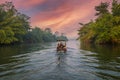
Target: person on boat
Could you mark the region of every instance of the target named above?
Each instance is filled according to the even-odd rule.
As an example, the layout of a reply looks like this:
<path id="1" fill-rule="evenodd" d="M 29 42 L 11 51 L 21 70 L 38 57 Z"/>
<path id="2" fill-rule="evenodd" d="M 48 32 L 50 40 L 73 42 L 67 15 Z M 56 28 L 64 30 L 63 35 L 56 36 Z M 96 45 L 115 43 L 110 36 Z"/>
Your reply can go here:
<path id="1" fill-rule="evenodd" d="M 61 40 L 59 47 L 60 46 L 62 48 L 64 46 Z"/>
<path id="2" fill-rule="evenodd" d="M 66 41 L 64 45 L 62 41 L 60 41 L 59 43 L 58 41 L 57 47 L 57 51 L 65 51 L 66 53 Z"/>
<path id="3" fill-rule="evenodd" d="M 63 46 L 63 44 L 60 40 L 57 45 L 57 48 L 62 48 Z"/>
<path id="4" fill-rule="evenodd" d="M 66 45 L 66 41 L 65 44 L 64 43 L 63 48 L 64 52 L 68 51 L 67 50 Z"/>

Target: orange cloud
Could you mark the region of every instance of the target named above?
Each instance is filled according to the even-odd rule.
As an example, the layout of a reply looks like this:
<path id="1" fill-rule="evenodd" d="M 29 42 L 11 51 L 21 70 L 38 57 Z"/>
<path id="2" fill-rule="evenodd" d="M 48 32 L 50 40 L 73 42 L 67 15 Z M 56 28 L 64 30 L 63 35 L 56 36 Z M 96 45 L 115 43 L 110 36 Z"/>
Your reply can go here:
<path id="1" fill-rule="evenodd" d="M 40 26 L 38 27 L 45 29 L 43 28 L 50 27 L 53 31 L 57 31 L 62 32 L 69 36 L 77 36 L 77 31 L 79 28 L 80 27 L 78 23 L 81 22 L 85 23 L 89 21 L 95 17 L 94 15 L 95 13 L 94 7 L 98 5 L 101 1 L 106 2 L 106 1 L 111 2 L 113 1 L 111 0 L 25 0 L 27 1 L 23 0 L 12 0 L 15 5 L 15 6 L 26 14 L 29 14 L 31 18 L 31 25 L 34 26 Z M 0 0 L 0 3 L 4 2 L 4 0 Z M 6 1 L 10 1 L 11 0 L 6 0 Z M 117 0 L 119 1 L 120 1 L 120 0 Z"/>
<path id="2" fill-rule="evenodd" d="M 91 1 L 90 3 L 87 3 L 81 6 L 82 5 L 77 5 L 73 7 L 74 6 L 70 6 L 70 4 L 64 5 L 60 7 L 55 11 L 50 11 L 42 12 L 41 14 L 41 12 L 35 15 L 32 20 L 36 22 L 31 25 L 36 25 L 36 24 L 43 28 L 49 27 L 52 28 L 53 31 L 58 31 L 63 32 L 67 34 L 68 32 L 68 34 L 72 33 L 71 34 L 76 32 L 79 27 L 78 22 L 80 21 L 78 20 L 84 19 L 88 16 L 86 15 L 91 15 L 91 10 L 95 10 L 92 8 L 88 6 L 94 5 L 92 4 L 94 3 L 98 0 L 93 1 L 95 2 Z M 73 28 L 76 26 L 78 28 Z M 87 6 L 84 6 L 85 5 Z"/>

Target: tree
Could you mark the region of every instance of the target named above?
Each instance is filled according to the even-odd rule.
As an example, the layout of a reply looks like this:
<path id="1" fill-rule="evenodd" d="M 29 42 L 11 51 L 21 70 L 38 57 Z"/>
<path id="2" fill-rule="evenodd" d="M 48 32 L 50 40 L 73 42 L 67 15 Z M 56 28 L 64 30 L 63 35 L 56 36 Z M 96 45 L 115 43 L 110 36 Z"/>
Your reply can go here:
<path id="1" fill-rule="evenodd" d="M 97 20 L 93 22 L 91 21 L 88 23 L 81 26 L 83 26 L 79 31 L 78 29 L 79 33 L 78 32 L 80 40 L 87 42 L 90 42 L 100 44 L 108 44 L 106 43 L 112 44 L 116 44 L 120 43 L 120 20 L 119 11 L 120 13 L 119 6 L 120 4 L 115 0 L 113 0 L 112 7 L 112 13 L 109 13 L 107 8 L 108 6 L 107 2 L 103 3 L 102 3 L 98 6 L 94 8 L 96 9 L 94 10 L 99 11 L 97 15 L 98 15 L 100 16 L 96 19 Z"/>
<path id="2" fill-rule="evenodd" d="M 112 12 L 113 16 L 120 16 L 120 5 L 117 0 L 113 0 L 112 5 Z"/>
<path id="3" fill-rule="evenodd" d="M 44 31 L 43 36 L 43 40 L 46 42 L 51 42 L 56 41 L 56 36 L 52 34 L 52 30 L 50 28 L 46 28 Z"/>
<path id="4" fill-rule="evenodd" d="M 6 2 L 2 4 L 0 4 L 0 44 L 9 44 L 14 43 L 18 42 L 16 43 L 29 42 L 49 42 L 56 41 L 56 36 L 52 34 L 52 30 L 49 28 L 44 29 L 46 30 L 39 29 L 41 28 L 36 27 L 32 29 L 29 23 L 30 16 L 29 18 L 28 16 L 17 11 L 14 6 L 12 2 Z"/>
<path id="5" fill-rule="evenodd" d="M 27 32 L 30 27 L 29 24 L 29 17 L 25 15 L 18 12 L 15 8 L 12 2 L 6 2 L 0 5 L 0 23 L 1 37 L 2 41 L 0 41 L 1 44 L 8 44 L 16 42 L 23 42 L 23 37 Z M 4 36 L 5 34 L 6 38 L 3 37 L 3 39 L 2 36 L 2 35 Z"/>
<path id="6" fill-rule="evenodd" d="M 102 3 L 98 6 L 95 6 L 95 10 L 98 12 L 94 15 L 98 16 L 101 16 L 107 13 L 109 13 L 108 8 L 109 5 L 106 1 L 105 3 L 101 2 Z"/>

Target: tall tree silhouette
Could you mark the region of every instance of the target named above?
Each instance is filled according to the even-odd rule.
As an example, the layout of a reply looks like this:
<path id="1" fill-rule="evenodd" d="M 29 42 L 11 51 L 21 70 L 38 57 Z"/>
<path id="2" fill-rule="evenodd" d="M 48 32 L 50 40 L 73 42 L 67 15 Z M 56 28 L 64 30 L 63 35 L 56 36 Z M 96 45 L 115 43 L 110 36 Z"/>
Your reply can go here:
<path id="1" fill-rule="evenodd" d="M 101 16 L 109 12 L 108 9 L 109 3 L 105 2 L 106 3 L 101 2 L 101 4 L 97 6 L 95 6 L 95 10 L 98 12 L 94 15 L 98 16 Z"/>

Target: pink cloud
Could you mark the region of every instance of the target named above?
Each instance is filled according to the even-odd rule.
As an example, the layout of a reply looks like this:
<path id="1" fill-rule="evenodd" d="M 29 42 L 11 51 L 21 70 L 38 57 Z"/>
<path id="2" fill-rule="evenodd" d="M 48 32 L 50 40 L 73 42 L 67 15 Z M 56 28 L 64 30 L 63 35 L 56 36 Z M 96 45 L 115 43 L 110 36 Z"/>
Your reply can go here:
<path id="1" fill-rule="evenodd" d="M 28 8 L 26 9 L 31 8 L 34 6 L 39 5 L 46 1 L 47 0 L 0 0 L 0 3 L 4 3 L 5 1 L 12 2 L 14 3 L 17 8 L 23 8 L 25 9 Z"/>
<path id="2" fill-rule="evenodd" d="M 58 31 L 63 32 L 67 34 L 68 32 L 68 34 L 74 32 L 72 33 L 76 32 L 79 27 L 78 22 L 79 24 L 79 20 L 83 19 L 84 21 L 88 21 L 88 19 L 87 19 L 90 14 L 91 17 L 91 11 L 95 10 L 94 9 L 94 6 L 93 8 L 89 7 L 91 6 L 95 3 L 97 3 L 97 0 L 93 1 L 95 2 L 92 1 L 83 5 L 75 4 L 77 6 L 72 7 L 74 6 L 70 6 L 70 4 L 64 5 L 58 8 L 58 10 L 54 11 L 49 11 L 41 13 L 41 12 L 35 15 L 34 16 L 32 20 L 36 22 L 31 25 L 37 25 L 41 27 L 42 25 L 42 28 L 51 27 L 53 31 Z M 93 18 L 94 13 L 92 16 Z M 77 26 L 76 27 L 76 28 L 73 27 Z"/>
<path id="3" fill-rule="evenodd" d="M 26 8 L 32 8 L 33 6 L 42 4 L 44 1 L 47 1 L 45 0 L 25 0 L 27 1 L 23 0 L 17 0 L 19 1 L 15 4 L 19 7 Z"/>
<path id="4" fill-rule="evenodd" d="M 40 26 L 38 27 L 45 29 L 43 28 L 49 27 L 54 31 L 58 31 L 66 33 L 68 36 L 73 35 L 73 36 L 77 36 L 77 31 L 79 28 L 80 27 L 78 23 L 80 22 L 85 23 L 86 23 L 92 19 L 96 18 L 95 17 L 95 12 L 94 7 L 100 4 L 101 1 L 104 2 L 112 2 L 112 0 L 51 0 L 52 1 L 44 0 L 25 0 L 27 1 L 23 0 L 11 0 L 15 5 L 18 9 L 25 9 L 27 13 L 27 10 L 31 10 L 30 13 L 32 13 L 31 18 L 31 24 L 34 28 L 34 26 Z M 4 2 L 4 0 L 0 0 L 0 3 Z M 8 1 L 10 0 L 6 0 Z M 117 0 L 119 1 L 120 1 L 120 0 Z"/>

